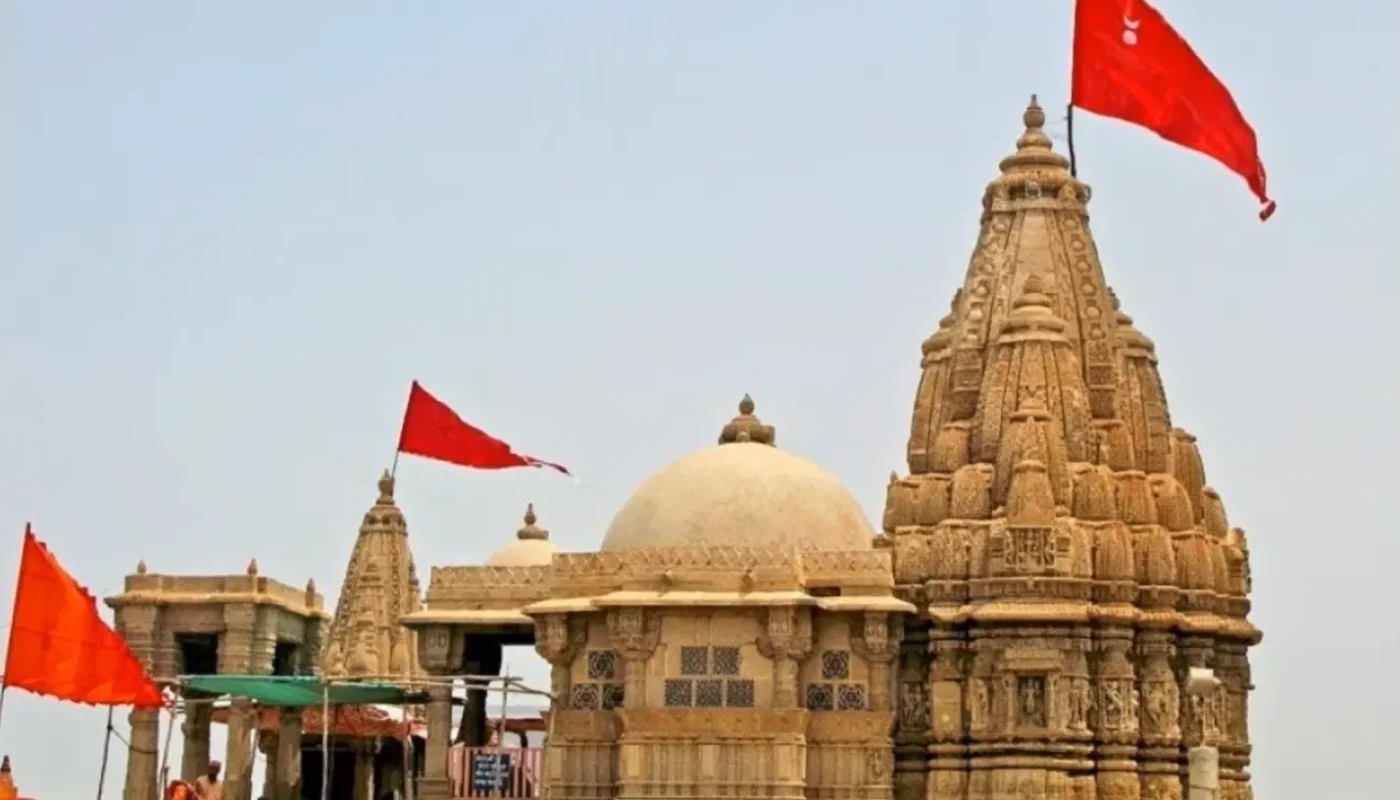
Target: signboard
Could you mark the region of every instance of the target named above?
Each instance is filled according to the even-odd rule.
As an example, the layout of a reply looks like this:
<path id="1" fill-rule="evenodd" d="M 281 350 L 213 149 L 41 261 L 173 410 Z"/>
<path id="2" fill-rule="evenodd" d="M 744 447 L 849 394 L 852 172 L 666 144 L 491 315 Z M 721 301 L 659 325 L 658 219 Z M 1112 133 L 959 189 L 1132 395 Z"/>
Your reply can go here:
<path id="1" fill-rule="evenodd" d="M 470 774 L 473 794 L 482 795 L 497 793 L 507 796 L 513 789 L 513 772 L 511 755 L 507 753 L 477 752 L 472 755 Z"/>

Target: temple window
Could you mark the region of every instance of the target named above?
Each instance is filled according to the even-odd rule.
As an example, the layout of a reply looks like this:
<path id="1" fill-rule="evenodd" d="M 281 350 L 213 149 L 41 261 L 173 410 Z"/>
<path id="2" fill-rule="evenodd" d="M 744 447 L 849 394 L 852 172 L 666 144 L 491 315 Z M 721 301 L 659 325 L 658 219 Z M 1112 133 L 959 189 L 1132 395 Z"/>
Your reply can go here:
<path id="1" fill-rule="evenodd" d="M 829 650 L 821 652 L 821 681 L 808 684 L 806 688 L 806 707 L 813 711 L 845 711 L 866 710 L 866 688 L 863 683 L 850 681 L 850 652 L 841 650 Z"/>
<path id="2" fill-rule="evenodd" d="M 729 708 L 752 708 L 754 704 L 754 680 L 741 678 L 741 663 L 739 647 L 682 647 L 680 653 L 679 678 L 666 679 L 664 687 L 664 705 L 668 707 Z"/>
<path id="3" fill-rule="evenodd" d="M 570 708 L 574 710 L 610 710 L 622 707 L 624 699 L 624 685 L 617 654 L 610 650 L 590 650 L 585 653 L 587 681 L 574 683 L 570 688 Z"/>

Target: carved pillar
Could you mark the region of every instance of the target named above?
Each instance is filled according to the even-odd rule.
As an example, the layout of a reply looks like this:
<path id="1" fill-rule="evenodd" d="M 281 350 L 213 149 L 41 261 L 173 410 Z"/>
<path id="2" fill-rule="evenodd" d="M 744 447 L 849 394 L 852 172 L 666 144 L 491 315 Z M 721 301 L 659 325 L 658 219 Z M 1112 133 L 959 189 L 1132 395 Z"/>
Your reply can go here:
<path id="1" fill-rule="evenodd" d="M 353 800 L 374 800 L 375 795 L 374 776 L 375 741 L 358 740 L 355 744 L 354 751 L 354 777 Z"/>
<path id="2" fill-rule="evenodd" d="M 551 692 L 555 698 L 556 708 L 568 709 L 571 690 L 571 667 L 574 659 L 586 641 L 586 623 L 581 619 L 571 619 L 565 614 L 548 614 L 537 625 L 535 648 L 538 654 L 551 664 Z"/>
<path id="3" fill-rule="evenodd" d="M 930 713 L 928 699 L 929 680 L 928 673 L 929 637 L 927 623 L 910 619 L 905 621 L 904 636 L 900 648 L 897 686 L 899 711 L 894 739 L 894 800 L 924 800 L 929 788 L 928 769 L 928 740 Z"/>
<path id="4" fill-rule="evenodd" d="M 989 712 L 986 680 L 979 679 L 970 696 L 966 691 L 967 638 L 964 632 L 936 623 L 929 631 L 928 647 L 931 661 L 928 674 L 930 714 L 928 800 L 960 800 L 967 796 L 969 763 L 966 743 L 969 719 L 977 721 L 979 731 L 984 729 Z"/>
<path id="5" fill-rule="evenodd" d="M 1221 730 L 1219 747 L 1221 795 L 1225 800 L 1239 800 L 1249 795 L 1250 789 L 1248 768 L 1251 750 L 1248 733 L 1248 693 L 1251 688 L 1250 670 L 1246 654 L 1247 642 L 1228 640 L 1218 643 L 1216 655 L 1216 675 L 1221 681 L 1218 700 L 1218 726 Z"/>
<path id="6" fill-rule="evenodd" d="M 193 782 L 198 776 L 205 774 L 210 760 L 210 729 L 213 706 L 212 700 L 197 694 L 186 696 L 185 717 L 182 729 L 184 743 L 181 767 L 181 779 Z"/>
<path id="7" fill-rule="evenodd" d="M 265 769 L 263 779 L 263 786 L 258 798 L 273 798 L 276 793 L 276 778 L 280 753 L 278 732 L 269 732 L 259 731 L 257 738 L 258 750 L 263 754 L 265 761 Z"/>
<path id="8" fill-rule="evenodd" d="M 774 709 L 795 709 L 801 706 L 798 695 L 798 674 L 800 661 L 812 650 L 812 622 L 810 609 L 790 606 L 768 608 L 766 619 L 766 628 L 758 643 L 759 652 L 772 661 L 774 694 L 773 705 Z"/>
<path id="9" fill-rule="evenodd" d="M 1140 794 L 1137 759 L 1137 745 L 1140 728 L 1140 702 L 1135 671 L 1128 657 L 1132 644 L 1132 629 L 1110 626 L 1097 630 L 1095 641 L 1098 656 L 1092 693 L 1071 695 L 1071 728 L 1082 713 L 1093 729 L 1096 745 L 1096 789 L 1099 797 L 1127 800 L 1137 800 Z"/>
<path id="10" fill-rule="evenodd" d="M 133 710 L 128 717 L 131 728 L 127 773 L 123 796 L 124 800 L 156 800 L 158 793 L 158 712 L 151 710 Z"/>
<path id="11" fill-rule="evenodd" d="M 445 683 L 438 683 L 429 686 L 428 723 L 428 738 L 426 746 L 424 776 L 420 783 L 421 800 L 448 800 L 452 794 L 447 772 L 451 730 L 451 686 Z"/>
<path id="12" fill-rule="evenodd" d="M 451 684 L 438 677 L 428 687 L 429 701 L 427 709 L 428 735 L 425 752 L 423 777 L 419 784 L 421 800 L 448 800 L 452 794 L 447 772 L 449 747 L 452 736 L 451 725 Z M 431 675 L 441 676 L 450 674 L 453 652 L 451 630 L 445 626 L 432 626 L 424 630 L 418 639 L 420 665 Z"/>
<path id="13" fill-rule="evenodd" d="M 892 615 L 887 612 L 870 611 L 852 618 L 852 649 L 867 662 L 869 673 L 869 711 L 892 711 L 891 693 L 892 685 L 892 664 L 899 651 L 902 634 L 902 615 Z"/>
<path id="14" fill-rule="evenodd" d="M 256 725 L 250 700 L 235 698 L 230 702 L 227 729 L 227 748 L 224 763 L 224 800 L 252 800 L 253 737 Z M 225 628 L 219 643 L 219 673 L 224 674 L 252 674 L 254 667 L 254 641 L 258 634 L 258 606 L 251 604 L 230 604 L 223 608 Z M 270 660 L 269 656 L 266 672 L 270 672 Z"/>
<path id="15" fill-rule="evenodd" d="M 1158 630 L 1143 630 L 1138 633 L 1135 647 L 1139 656 L 1138 684 L 1140 701 L 1140 732 L 1139 771 L 1141 779 L 1141 796 L 1147 800 L 1182 800 L 1180 749 L 1181 736 L 1180 715 L 1180 690 L 1170 662 L 1175 649 L 1170 632 Z"/>
<path id="16" fill-rule="evenodd" d="M 256 715 L 250 700 L 235 698 L 230 701 L 228 709 L 227 746 L 225 761 L 224 800 L 252 800 L 253 738 L 256 732 Z"/>
<path id="17" fill-rule="evenodd" d="M 131 734 L 128 743 L 128 764 L 123 797 L 127 800 L 156 800 L 158 791 L 158 712 L 153 710 L 133 710 L 129 716 Z M 154 670 L 155 652 L 161 620 L 158 606 L 153 605 L 133 606 L 119 608 L 116 619 L 117 629 L 125 639 L 133 654 L 147 670 Z"/>
<path id="18" fill-rule="evenodd" d="M 277 800 L 299 800 L 301 777 L 301 752 L 303 733 L 303 711 L 299 708 L 280 708 L 279 713 L 279 727 L 275 768 L 270 763 L 268 772 L 275 772 L 273 791 L 266 795 Z"/>
<path id="19" fill-rule="evenodd" d="M 621 608 L 611 612 L 608 617 L 608 624 L 610 641 L 624 659 L 624 703 L 628 709 L 646 708 L 646 666 L 659 641 L 659 619 L 642 608 Z"/>

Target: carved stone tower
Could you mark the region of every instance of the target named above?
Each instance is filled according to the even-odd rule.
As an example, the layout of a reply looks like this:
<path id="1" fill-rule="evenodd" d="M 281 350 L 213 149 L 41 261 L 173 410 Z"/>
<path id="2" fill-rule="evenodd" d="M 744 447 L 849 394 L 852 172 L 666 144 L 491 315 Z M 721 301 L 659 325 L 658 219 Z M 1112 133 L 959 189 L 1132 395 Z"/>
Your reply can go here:
<path id="1" fill-rule="evenodd" d="M 415 634 L 400 624 L 401 617 L 419 610 L 421 593 L 409 544 L 405 518 L 394 502 L 394 479 L 386 472 L 378 482 L 379 495 L 376 502 L 365 514 L 348 564 L 326 646 L 325 672 L 331 676 L 356 676 L 404 679 L 420 674 Z"/>
<path id="2" fill-rule="evenodd" d="M 1032 98 L 1017 147 L 985 190 L 977 246 L 950 312 L 925 342 L 908 450 L 909 477 L 890 479 L 882 543 L 892 549 L 899 595 L 924 610 L 907 628 L 899 663 L 900 718 L 896 735 L 896 793 L 900 800 L 990 800 L 1003 797 L 1120 800 L 1181 800 L 1186 749 L 1207 740 L 1219 747 L 1222 799 L 1249 799 L 1247 707 L 1251 683 L 1246 651 L 1261 635 L 1248 621 L 1249 565 L 1243 532 L 1229 527 L 1219 495 L 1207 485 L 1195 437 L 1171 424 L 1152 342 L 1135 328 L 1108 287 L 1088 225 L 1089 188 L 1073 178 L 1043 129 L 1045 114 Z M 1222 683 L 1211 699 L 1190 698 L 1182 688 L 1190 667 L 1212 667 Z"/>

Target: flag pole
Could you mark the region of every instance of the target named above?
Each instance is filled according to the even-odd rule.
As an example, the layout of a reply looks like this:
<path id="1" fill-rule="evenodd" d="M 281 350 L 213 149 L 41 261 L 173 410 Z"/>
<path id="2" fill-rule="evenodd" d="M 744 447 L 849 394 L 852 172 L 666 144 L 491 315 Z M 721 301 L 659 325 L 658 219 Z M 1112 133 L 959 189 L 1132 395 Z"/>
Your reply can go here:
<path id="1" fill-rule="evenodd" d="M 8 688 L 8 686 L 0 683 L 0 720 L 4 719 L 3 718 L 4 699 Z"/>
<path id="2" fill-rule="evenodd" d="M 409 397 L 406 403 L 401 427 L 400 438 L 397 443 L 390 471 L 390 478 L 395 477 L 403 442 L 403 431 L 412 403 L 414 392 L 418 385 L 416 379 L 411 386 Z"/>
<path id="3" fill-rule="evenodd" d="M 110 744 L 111 738 L 114 731 L 113 725 L 113 721 L 115 706 L 108 706 L 109 711 L 107 717 L 99 776 L 99 784 L 97 788 L 97 800 L 101 800 L 105 782 L 105 774 L 109 758 Z"/>
<path id="4" fill-rule="evenodd" d="M 1077 164 L 1074 141 L 1073 112 L 1074 107 L 1072 103 L 1067 105 L 1067 114 L 1066 118 L 1069 167 L 1071 176 L 1077 178 Z"/>

